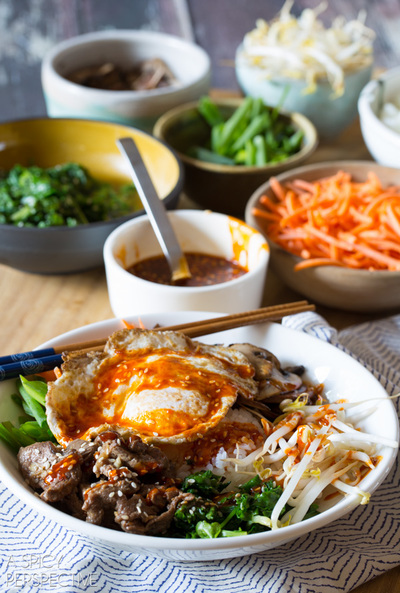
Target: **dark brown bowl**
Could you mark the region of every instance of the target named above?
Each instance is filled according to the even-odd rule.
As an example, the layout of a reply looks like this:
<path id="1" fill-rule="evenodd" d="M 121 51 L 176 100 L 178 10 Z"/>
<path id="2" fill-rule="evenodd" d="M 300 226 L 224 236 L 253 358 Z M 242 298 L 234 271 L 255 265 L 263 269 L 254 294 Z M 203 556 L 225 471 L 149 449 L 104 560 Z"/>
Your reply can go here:
<path id="1" fill-rule="evenodd" d="M 302 149 L 297 153 L 281 163 L 262 166 L 234 166 L 214 164 L 198 160 L 190 157 L 185 154 L 192 144 L 203 145 L 209 138 L 209 128 L 198 111 L 196 102 L 192 102 L 170 110 L 157 120 L 153 132 L 155 136 L 170 145 L 178 155 L 184 166 L 185 175 L 184 192 L 192 200 L 203 207 L 238 217 L 243 218 L 246 204 L 251 194 L 272 175 L 276 175 L 288 169 L 296 167 L 307 159 L 316 148 L 318 140 L 315 128 L 307 118 L 298 113 L 284 114 L 296 127 L 304 130 L 304 140 Z M 214 100 L 224 114 L 229 115 L 242 103 L 243 98 L 231 98 L 233 99 Z"/>

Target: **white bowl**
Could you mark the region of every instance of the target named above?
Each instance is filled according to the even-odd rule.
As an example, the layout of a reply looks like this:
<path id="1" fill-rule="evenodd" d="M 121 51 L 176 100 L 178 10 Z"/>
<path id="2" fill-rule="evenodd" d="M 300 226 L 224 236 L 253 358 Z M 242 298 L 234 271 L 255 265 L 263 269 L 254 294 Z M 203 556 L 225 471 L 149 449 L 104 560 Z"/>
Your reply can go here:
<path id="1" fill-rule="evenodd" d="M 167 110 L 187 101 L 196 100 L 209 91 L 211 71 L 209 55 L 200 47 L 175 36 L 157 32 L 130 30 L 111 30 L 84 34 L 59 43 L 46 55 L 42 63 L 42 85 L 48 113 L 52 117 L 77 117 L 112 121 L 129 125 L 150 131 L 156 119 Z M 161 58 L 171 70 L 180 84 L 152 90 L 130 91 L 103 90 L 86 87 L 69 81 L 66 76 L 78 69 L 110 62 L 124 68 L 150 58 Z"/>
<path id="2" fill-rule="evenodd" d="M 386 72 L 377 79 L 370 81 L 361 92 L 358 103 L 361 131 L 366 145 L 373 158 L 379 163 L 388 166 L 400 168 L 400 134 L 389 127 L 379 119 L 382 106 L 387 102 L 392 102 L 399 97 L 400 89 L 400 67 L 396 67 Z"/>
<path id="3" fill-rule="evenodd" d="M 282 106 L 286 110 L 300 113 L 307 117 L 315 126 L 321 138 L 330 138 L 336 136 L 348 126 L 357 117 L 357 102 L 361 91 L 371 77 L 372 65 L 345 75 L 345 89 L 342 96 L 336 98 L 328 80 L 318 80 L 315 91 L 311 93 L 307 92 L 308 83 L 304 80 L 300 80 L 283 77 L 279 78 L 268 79 L 263 68 L 248 64 L 242 55 L 244 46 L 240 45 L 237 50 L 235 63 L 236 77 L 241 88 L 245 94 L 255 97 L 260 97 L 269 105 L 274 106 L 278 105 L 287 87 L 290 87 Z"/>
<path id="4" fill-rule="evenodd" d="M 104 245 L 104 258 L 109 298 L 112 310 L 117 317 L 123 317 L 134 314 L 162 311 L 179 311 L 188 310 L 221 311 L 232 313 L 258 308 L 262 301 L 266 273 L 269 260 L 269 248 L 263 236 L 242 221 L 222 214 L 209 211 L 181 210 L 168 214 L 183 252 L 195 252 L 220 256 L 230 260 L 238 254 L 238 261 L 248 270 L 244 275 L 224 283 L 196 287 L 170 286 L 144 280 L 128 272 L 127 268 L 141 260 L 163 254 L 147 216 L 137 217 L 134 222 L 121 225 L 110 234 Z"/>
<path id="5" fill-rule="evenodd" d="M 352 495 L 332 501 L 332 507 L 305 521 L 278 530 L 244 536 L 214 539 L 179 539 L 129 534 L 84 522 L 56 509 L 39 498 L 24 481 L 19 471 L 16 456 L 0 440 L 0 478 L 14 494 L 46 520 L 52 520 L 59 525 L 76 532 L 92 541 L 98 542 L 112 553 L 113 549 L 124 550 L 133 553 L 181 561 L 199 561 L 238 557 L 274 548 L 324 526 L 329 535 L 329 524 L 350 512 L 358 503 L 358 496 Z M 398 440 L 398 421 L 396 411 L 384 388 L 360 363 L 335 347 L 307 334 L 286 328 L 278 324 L 263 324 L 202 337 L 202 341 L 213 344 L 218 343 L 249 342 L 270 349 L 285 366 L 303 364 L 307 371 L 306 378 L 315 382 L 323 382 L 328 400 L 345 398 L 351 402 L 378 399 L 379 403 L 371 414 L 361 422 L 359 427 L 375 435 Z M 124 325 L 120 320 L 112 319 L 80 328 L 49 341 L 40 347 L 53 346 L 106 337 Z M 369 472 L 359 487 L 372 493 L 386 477 L 397 456 L 397 450 L 383 447 L 379 451 L 382 460 L 373 471 Z M 156 314 L 141 316 L 140 320 L 149 328 L 157 324 L 170 325 L 216 316 L 206 312 L 185 312 L 170 314 Z M 9 395 L 15 391 L 15 381 L 11 380 L 0 384 L 0 420 L 18 421 L 19 411 Z M 130 317 L 129 322 L 138 323 L 139 317 Z M 333 529 L 332 538 L 336 537 Z"/>

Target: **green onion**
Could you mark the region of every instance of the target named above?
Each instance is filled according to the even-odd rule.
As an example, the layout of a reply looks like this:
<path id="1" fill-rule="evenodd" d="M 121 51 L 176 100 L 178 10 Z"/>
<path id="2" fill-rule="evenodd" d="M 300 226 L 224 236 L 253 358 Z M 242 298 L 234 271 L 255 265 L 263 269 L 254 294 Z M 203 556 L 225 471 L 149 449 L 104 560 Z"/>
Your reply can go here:
<path id="1" fill-rule="evenodd" d="M 198 104 L 198 110 L 209 127 L 210 133 L 208 140 L 204 144 L 189 147 L 187 151 L 188 155 L 203 161 L 223 165 L 250 166 L 262 166 L 283 161 L 301 149 L 304 135 L 286 116 L 281 115 L 280 110 L 289 89 L 285 88 L 278 105 L 274 108 L 265 105 L 261 98 L 246 97 L 225 122 L 221 111 L 215 103 L 208 97 L 201 98 Z"/>

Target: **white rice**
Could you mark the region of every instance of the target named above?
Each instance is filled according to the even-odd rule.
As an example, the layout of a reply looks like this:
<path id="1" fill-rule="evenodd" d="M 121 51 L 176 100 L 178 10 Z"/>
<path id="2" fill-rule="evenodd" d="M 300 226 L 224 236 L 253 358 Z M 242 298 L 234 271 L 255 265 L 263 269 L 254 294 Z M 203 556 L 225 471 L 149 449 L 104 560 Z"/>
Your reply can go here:
<path id="1" fill-rule="evenodd" d="M 229 451 L 229 454 L 222 445 L 211 462 L 201 467 L 198 466 L 194 467 L 184 463 L 178 470 L 178 476 L 183 478 L 191 474 L 204 470 L 211 470 L 214 474 L 224 476 L 230 483 L 228 489 L 235 488 L 249 480 L 252 476 L 239 472 L 236 464 L 229 460 L 233 457 L 242 459 L 257 448 L 256 444 L 246 441 L 240 441 L 236 443 L 235 452 Z M 237 423 L 252 424 L 258 428 L 261 434 L 264 432 L 258 419 L 248 411 L 243 409 L 231 409 L 222 422 L 228 424 L 233 422 Z M 246 432 L 244 428 L 244 436 L 246 436 Z"/>

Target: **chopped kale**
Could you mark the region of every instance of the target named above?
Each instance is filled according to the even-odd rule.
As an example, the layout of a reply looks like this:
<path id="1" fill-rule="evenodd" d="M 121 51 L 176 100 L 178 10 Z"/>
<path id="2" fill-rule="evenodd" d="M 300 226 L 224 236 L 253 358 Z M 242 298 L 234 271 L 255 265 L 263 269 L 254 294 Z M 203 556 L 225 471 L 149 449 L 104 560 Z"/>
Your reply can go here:
<path id="1" fill-rule="evenodd" d="M 218 476 L 214 474 L 209 470 L 205 470 L 191 475 L 184 479 L 182 489 L 185 492 L 191 493 L 206 498 L 211 499 L 225 489 L 229 484 L 223 476 Z"/>
<path id="2" fill-rule="evenodd" d="M 15 165 L 0 181 L 0 224 L 8 224 L 25 227 L 73 226 L 112 219 L 142 208 L 141 202 L 134 185 L 130 184 L 117 189 L 110 184 L 94 179 L 86 168 L 76 163 L 68 163 L 45 169 L 36 166 L 26 167 Z"/>
<path id="3" fill-rule="evenodd" d="M 270 518 L 273 510 L 282 493 L 282 488 L 270 479 L 265 481 L 256 476 L 241 486 L 238 492 L 222 492 L 229 484 L 223 477 L 218 476 L 207 470 L 189 476 L 183 481 L 182 489 L 186 492 L 191 492 L 197 496 L 193 501 L 184 501 L 178 506 L 174 518 L 173 533 L 174 537 L 193 538 L 206 538 L 229 537 L 265 531 L 270 529 Z M 318 513 L 316 504 L 312 504 L 306 516 L 308 518 Z M 281 512 L 281 517 L 291 508 L 286 505 Z"/>

